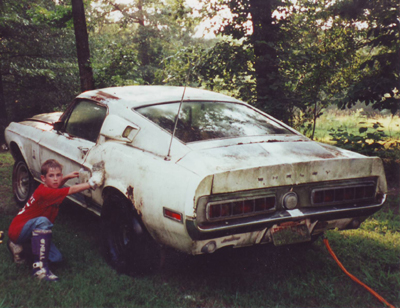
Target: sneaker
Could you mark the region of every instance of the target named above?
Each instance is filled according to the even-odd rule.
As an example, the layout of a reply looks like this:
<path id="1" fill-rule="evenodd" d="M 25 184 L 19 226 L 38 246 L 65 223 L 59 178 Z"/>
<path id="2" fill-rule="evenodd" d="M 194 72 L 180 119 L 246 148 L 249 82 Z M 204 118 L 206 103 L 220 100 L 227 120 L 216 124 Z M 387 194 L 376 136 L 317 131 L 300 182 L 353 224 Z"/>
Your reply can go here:
<path id="1" fill-rule="evenodd" d="M 23 253 L 23 246 L 15 243 L 10 240 L 8 240 L 7 245 L 8 249 L 12 255 L 14 263 L 18 264 L 22 264 L 25 263 L 25 260 L 22 255 Z"/>
<path id="2" fill-rule="evenodd" d="M 40 280 L 53 281 L 55 282 L 59 280 L 58 276 L 54 275 L 42 262 L 36 262 L 34 263 L 33 264 L 33 272 L 32 276 Z"/>

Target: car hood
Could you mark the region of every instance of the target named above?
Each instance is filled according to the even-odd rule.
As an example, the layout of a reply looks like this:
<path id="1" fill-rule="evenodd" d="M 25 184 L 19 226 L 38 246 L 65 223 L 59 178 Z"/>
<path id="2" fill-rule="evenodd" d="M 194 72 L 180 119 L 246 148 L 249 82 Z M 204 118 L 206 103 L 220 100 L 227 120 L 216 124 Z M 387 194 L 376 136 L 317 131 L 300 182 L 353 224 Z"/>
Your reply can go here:
<path id="1" fill-rule="evenodd" d="M 188 169 L 202 177 L 211 179 L 212 193 L 224 193 L 234 191 L 286 185 L 295 185 L 303 183 L 337 180 L 375 176 L 382 178 L 381 188 L 384 190 L 386 186 L 381 159 L 374 157 L 368 157 L 321 143 L 315 142 L 305 138 L 293 139 L 285 140 L 285 139 L 251 143 L 242 143 L 219 147 L 209 148 L 199 148 L 190 152 L 176 163 L 181 166 Z"/>
<path id="2" fill-rule="evenodd" d="M 39 114 L 27 119 L 24 120 L 27 121 L 33 121 L 40 122 L 48 124 L 53 124 L 58 121 L 62 114 L 62 112 L 53 112 L 51 113 L 47 113 Z"/>

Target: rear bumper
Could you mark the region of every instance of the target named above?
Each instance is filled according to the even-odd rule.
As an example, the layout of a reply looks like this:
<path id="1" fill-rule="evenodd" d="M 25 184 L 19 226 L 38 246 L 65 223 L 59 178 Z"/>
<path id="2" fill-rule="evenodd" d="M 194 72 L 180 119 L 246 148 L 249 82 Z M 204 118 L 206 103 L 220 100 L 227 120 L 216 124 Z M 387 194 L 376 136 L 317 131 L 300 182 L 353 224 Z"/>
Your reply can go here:
<path id="1" fill-rule="evenodd" d="M 308 219 L 312 222 L 326 222 L 346 219 L 350 222 L 356 218 L 361 222 L 371 215 L 378 211 L 382 207 L 386 200 L 386 195 L 383 195 L 381 202 L 377 204 L 362 206 L 349 206 L 340 208 L 336 206 L 315 208 L 308 208 L 278 211 L 266 216 L 258 217 L 251 217 L 236 221 L 227 221 L 222 225 L 206 225 L 198 226 L 195 219 L 186 219 L 186 228 L 191 239 L 196 241 L 207 240 L 239 234 L 258 232 L 267 229 L 285 222 L 298 221 Z M 339 229 L 347 229 L 352 228 L 352 226 L 343 226 Z M 334 223 L 331 228 L 337 227 Z"/>

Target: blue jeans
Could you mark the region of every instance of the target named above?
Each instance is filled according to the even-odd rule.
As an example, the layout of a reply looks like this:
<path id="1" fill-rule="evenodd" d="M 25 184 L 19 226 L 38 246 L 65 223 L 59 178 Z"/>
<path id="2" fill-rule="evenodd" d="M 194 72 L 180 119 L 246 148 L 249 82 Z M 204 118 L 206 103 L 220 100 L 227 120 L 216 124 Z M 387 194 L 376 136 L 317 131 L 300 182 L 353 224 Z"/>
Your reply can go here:
<path id="1" fill-rule="evenodd" d="M 37 230 L 52 230 L 53 224 L 45 217 L 38 217 L 30 220 L 25 224 L 16 243 L 21 245 L 25 243 L 30 242 L 32 235 L 32 231 Z M 62 262 L 62 256 L 60 252 L 52 242 L 50 246 L 49 255 L 49 262 Z"/>

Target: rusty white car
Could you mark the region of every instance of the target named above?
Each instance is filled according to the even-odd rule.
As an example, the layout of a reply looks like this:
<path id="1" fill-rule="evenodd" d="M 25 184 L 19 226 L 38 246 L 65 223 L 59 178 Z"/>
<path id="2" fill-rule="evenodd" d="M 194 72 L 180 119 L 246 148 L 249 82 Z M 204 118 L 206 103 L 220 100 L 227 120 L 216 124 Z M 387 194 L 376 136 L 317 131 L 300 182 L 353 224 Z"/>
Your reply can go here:
<path id="1" fill-rule="evenodd" d="M 15 161 L 13 173 L 13 189 L 18 203 L 25 203 L 32 192 L 35 181 L 40 181 L 40 166 L 46 159 L 55 158 L 63 164 L 65 173 L 85 168 L 79 181 L 87 181 L 95 163 L 104 162 L 105 183 L 97 189 L 70 196 L 73 201 L 101 216 L 103 237 L 109 261 L 116 267 L 138 261 L 146 261 L 144 255 L 151 241 L 194 255 L 211 253 L 224 247 L 239 247 L 263 244 L 283 245 L 311 241 L 326 230 L 337 228 L 341 230 L 356 228 L 369 216 L 381 208 L 386 198 L 386 182 L 382 161 L 378 158 L 365 156 L 311 140 L 270 116 L 246 103 L 228 96 L 200 89 L 162 86 L 129 86 L 102 89 L 84 92 L 77 97 L 64 113 L 41 114 L 18 123 L 11 123 L 6 130 L 6 139 Z M 76 184 L 77 179 L 72 179 L 66 185 Z"/>

